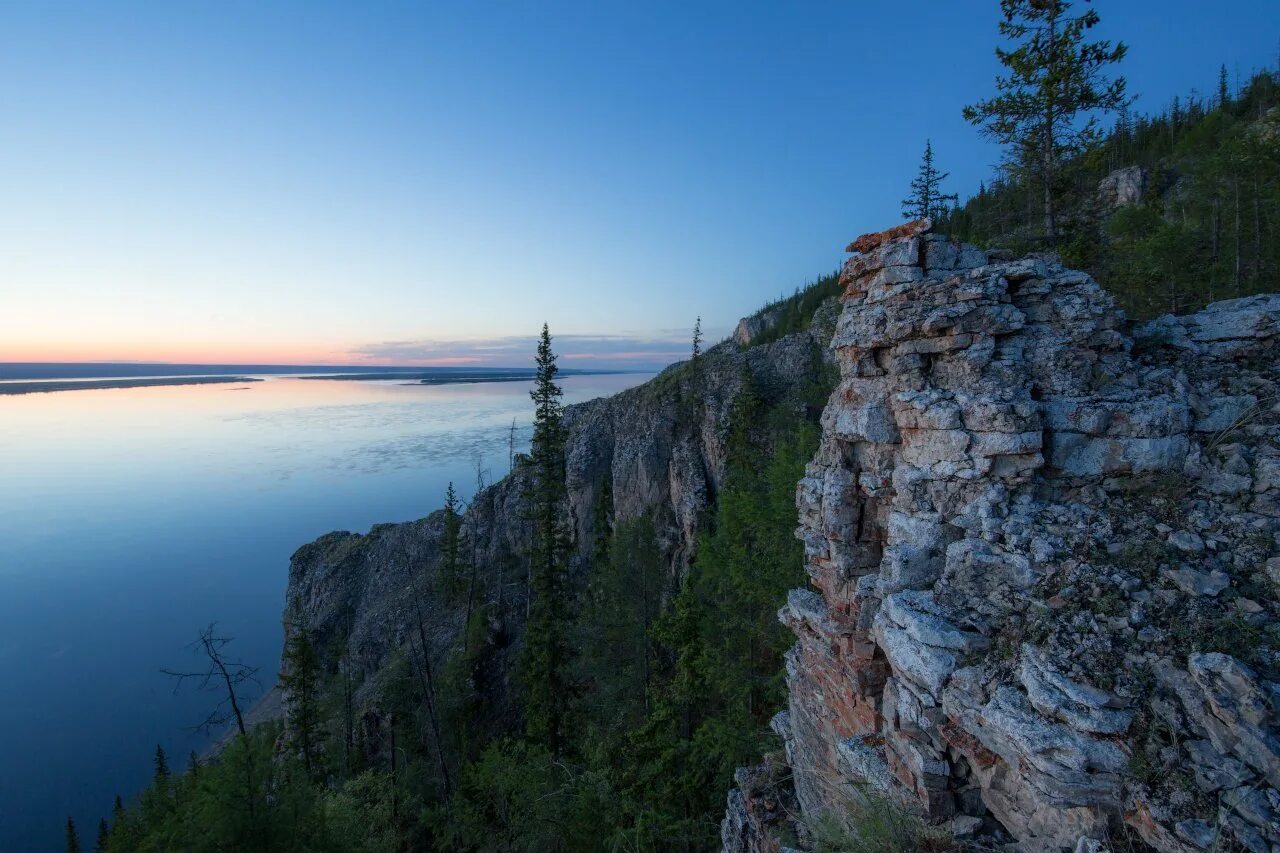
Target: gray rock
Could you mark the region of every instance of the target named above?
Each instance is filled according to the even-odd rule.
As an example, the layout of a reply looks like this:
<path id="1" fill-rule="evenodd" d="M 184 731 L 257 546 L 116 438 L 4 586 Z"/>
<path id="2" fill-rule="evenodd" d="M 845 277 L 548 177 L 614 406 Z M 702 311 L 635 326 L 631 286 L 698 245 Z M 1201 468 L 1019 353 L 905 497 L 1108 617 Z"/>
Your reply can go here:
<path id="1" fill-rule="evenodd" d="M 1172 533 L 1168 538 L 1168 543 L 1182 551 L 1190 553 L 1199 553 L 1205 550 L 1205 544 L 1203 539 L 1197 534 L 1190 531 L 1180 530 Z"/>
<path id="2" fill-rule="evenodd" d="M 1187 568 L 1163 570 L 1163 575 L 1185 593 L 1190 595 L 1215 597 L 1230 585 L 1230 577 L 1223 572 L 1216 570 L 1206 573 Z"/>
<path id="3" fill-rule="evenodd" d="M 1208 850 L 1213 847 L 1218 838 L 1217 830 L 1201 819 L 1189 819 L 1176 822 L 1174 826 L 1177 836 L 1197 848 L 1203 850 Z"/>
<path id="4" fill-rule="evenodd" d="M 1116 735 L 1127 731 L 1135 716 L 1131 710 L 1117 708 L 1119 700 L 1105 691 L 1072 681 L 1053 669 L 1043 652 L 1030 646 L 1023 646 L 1019 675 L 1030 702 L 1041 713 L 1062 721 L 1080 731 L 1106 735 Z"/>
<path id="5" fill-rule="evenodd" d="M 968 815 L 959 815 L 952 819 L 951 824 L 951 834 L 954 839 L 965 840 L 974 838 L 982 827 L 983 822 L 981 818 Z"/>
<path id="6" fill-rule="evenodd" d="M 1146 189 L 1147 179 L 1147 171 L 1139 166 L 1130 166 L 1113 171 L 1101 180 L 1098 187 L 1098 193 L 1104 204 L 1113 209 L 1140 204 Z"/>
<path id="7" fill-rule="evenodd" d="M 1234 788 L 1252 779 L 1255 775 L 1242 763 L 1219 751 L 1208 740 L 1191 740 L 1184 745 L 1191 759 L 1196 780 L 1200 788 L 1208 793 L 1226 788 Z"/>

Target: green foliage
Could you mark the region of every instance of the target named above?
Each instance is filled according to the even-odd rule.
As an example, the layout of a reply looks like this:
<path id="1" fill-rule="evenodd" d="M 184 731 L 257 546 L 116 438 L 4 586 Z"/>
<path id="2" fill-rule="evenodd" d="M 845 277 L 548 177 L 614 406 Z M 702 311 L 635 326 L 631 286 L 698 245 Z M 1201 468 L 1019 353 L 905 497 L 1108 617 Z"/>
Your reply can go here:
<path id="1" fill-rule="evenodd" d="M 824 815 L 809 823 L 814 853 L 897 853 L 953 850 L 954 846 L 949 835 L 926 825 L 922 819 L 884 798 L 863 790 L 838 822 L 832 815 Z"/>
<path id="2" fill-rule="evenodd" d="M 927 140 L 917 177 L 912 180 L 910 186 L 911 191 L 909 196 L 901 202 L 903 219 L 912 220 L 941 217 L 946 211 L 948 204 L 955 204 L 958 200 L 957 194 L 945 194 L 941 192 L 941 184 L 950 175 L 935 168 L 931 141 Z"/>
<path id="3" fill-rule="evenodd" d="M 389 774 L 366 771 L 343 783 L 339 789 L 326 791 L 316 803 L 315 810 L 324 828 L 325 839 L 331 849 L 357 851 L 361 853 L 379 853 L 398 850 L 402 847 L 396 828 L 395 811 L 400 804 Z"/>
<path id="4" fill-rule="evenodd" d="M 67 853 L 81 853 L 81 848 L 78 833 L 72 818 L 68 817 L 65 828 L 65 841 Z"/>
<path id="5" fill-rule="evenodd" d="M 166 754 L 161 745 L 157 745 L 154 754 L 154 778 L 157 783 L 161 783 L 168 779 L 170 772 L 168 767 Z"/>
<path id="6" fill-rule="evenodd" d="M 137 805 L 119 812 L 108 834 L 106 849 L 114 853 L 138 851 L 312 850 L 323 851 L 351 849 L 333 837 L 320 809 L 324 793 L 312 784 L 303 767 L 293 758 L 273 758 L 274 743 L 280 732 L 277 726 L 266 726 L 233 741 L 217 760 L 203 766 L 197 777 L 183 776 L 177 783 L 161 785 L 160 780 L 142 794 Z"/>
<path id="7" fill-rule="evenodd" d="M 281 656 L 283 667 L 279 677 L 279 683 L 286 696 L 287 733 L 290 746 L 299 755 L 308 774 L 314 775 L 318 769 L 316 754 L 322 734 L 321 727 L 319 696 L 321 674 L 319 659 L 304 624 L 294 624 Z"/>
<path id="8" fill-rule="evenodd" d="M 436 846 L 441 849 L 494 851 L 601 850 L 602 832 L 611 824 L 615 798 L 606 772 L 576 767 L 558 759 L 536 743 L 504 738 L 489 745 L 479 758 L 465 769 L 458 794 L 448 803 L 427 811 L 423 823 L 432 827 Z"/>
<path id="9" fill-rule="evenodd" d="M 569 700 L 569 687 L 565 675 L 569 657 L 565 572 L 569 542 L 564 518 L 565 490 L 565 435 L 563 421 L 562 390 L 556 382 L 558 370 L 548 329 L 544 323 L 537 351 L 535 387 L 530 393 L 535 405 L 534 430 L 531 446 L 531 486 L 528 494 L 534 535 L 530 564 L 531 608 L 521 660 L 521 676 L 525 692 L 525 716 L 528 735 L 554 755 L 561 753 L 562 728 Z"/>
<path id="10" fill-rule="evenodd" d="M 699 539 L 696 559 L 670 607 L 657 622 L 653 633 L 672 662 L 668 676 L 652 691 L 650 715 L 627 745 L 624 781 L 637 809 L 634 821 L 655 848 L 686 844 L 698 849 L 712 840 L 707 830 L 723 807 L 723 794 L 736 767 L 756 760 L 769 742 L 768 722 L 783 700 L 781 656 L 792 640 L 774 617 L 788 590 L 803 583 L 802 548 L 794 537 L 794 488 L 816 444 L 817 429 L 785 406 L 770 407 L 748 382 L 734 405 L 728 447 L 727 483 L 720 495 L 711 528 Z"/>
<path id="11" fill-rule="evenodd" d="M 1280 213 L 1280 87 L 1273 72 L 1256 74 L 1244 89 L 1234 97 L 1221 79 L 1217 96 L 1209 104 L 1196 96 L 1176 100 L 1157 116 L 1133 116 L 1123 111 L 1111 131 L 1062 161 L 1054 192 L 1058 212 L 1059 249 L 1065 263 L 1088 270 L 1111 291 L 1130 314 L 1141 318 L 1196 310 L 1209 302 L 1273 290 L 1280 265 L 1280 240 L 1273 239 Z M 1042 190 L 1034 177 L 1012 164 L 994 181 L 938 222 L 938 229 L 965 241 L 1023 252 L 1038 247 L 1042 223 L 1034 197 Z M 1141 203 L 1112 211 L 1101 208 L 1098 183 L 1115 170 L 1131 166 L 1141 168 L 1147 179 Z"/>
<path id="12" fill-rule="evenodd" d="M 839 271 L 821 277 L 799 289 L 792 295 L 768 304 L 753 316 L 774 315 L 777 319 L 773 326 L 756 336 L 751 343 L 752 347 L 774 342 L 788 335 L 808 330 L 818 309 L 829 299 L 839 296 L 842 290 L 839 281 Z"/>
<path id="13" fill-rule="evenodd" d="M 441 541 L 440 586 L 451 598 L 460 595 L 468 586 L 468 576 L 461 557 L 461 517 L 459 511 L 459 502 L 452 482 L 450 481 L 447 488 L 444 506 L 443 532 Z"/>
<path id="14" fill-rule="evenodd" d="M 1098 139 L 1097 116 L 1102 112 L 1118 110 L 1126 104 L 1125 79 L 1104 80 L 1105 68 L 1122 60 L 1127 50 L 1123 44 L 1085 41 L 1085 34 L 1101 20 L 1093 8 L 1079 15 L 1069 15 L 1071 3 L 1066 0 L 1001 0 L 1000 35 L 1017 43 L 1013 49 L 996 48 L 996 55 L 1009 74 L 996 78 L 997 95 L 962 109 L 965 119 L 981 128 L 984 134 L 1006 146 L 1009 161 L 1026 180 L 1040 184 L 1044 242 L 1054 246 L 1058 239 L 1057 221 L 1061 165 L 1064 160 L 1089 148 Z"/>
<path id="15" fill-rule="evenodd" d="M 582 608 L 575 629 L 575 646 L 578 650 L 573 669 L 573 679 L 578 695 L 573 714 L 581 750 L 602 743 L 613 743 L 642 723 L 648 710 L 649 690 L 660 669 L 660 653 L 651 630 L 660 613 L 667 590 L 668 568 L 657 546 L 652 520 L 647 516 L 618 525 L 608 537 L 609 547 L 599 549 L 590 582 L 582 600 Z"/>

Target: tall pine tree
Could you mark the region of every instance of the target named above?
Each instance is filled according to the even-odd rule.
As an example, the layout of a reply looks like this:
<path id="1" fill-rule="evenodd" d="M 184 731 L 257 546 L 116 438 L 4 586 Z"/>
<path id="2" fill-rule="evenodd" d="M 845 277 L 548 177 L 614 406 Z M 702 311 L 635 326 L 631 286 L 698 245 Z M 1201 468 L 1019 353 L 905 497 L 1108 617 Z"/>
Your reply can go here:
<path id="1" fill-rule="evenodd" d="M 154 781 L 159 785 L 168 779 L 170 772 L 167 762 L 167 756 L 161 745 L 157 744 L 154 755 Z"/>
<path id="2" fill-rule="evenodd" d="M 278 680 L 285 693 L 287 729 L 290 745 L 301 756 L 308 775 L 315 777 L 317 772 L 317 751 L 321 741 L 320 680 L 321 676 L 319 659 L 304 624 L 300 621 L 293 625 L 282 655 L 282 671 Z"/>
<path id="3" fill-rule="evenodd" d="M 78 833 L 72 818 L 68 817 L 66 823 L 65 831 L 66 849 L 67 853 L 81 853 L 81 848 Z"/>
<path id="4" fill-rule="evenodd" d="M 1098 139 L 1097 113 L 1118 110 L 1126 101 L 1124 78 L 1105 80 L 1105 68 L 1120 61 L 1128 51 L 1124 44 L 1107 41 L 1085 42 L 1085 33 L 1100 22 L 1094 9 L 1071 16 L 1069 0 L 1000 0 L 1003 19 L 998 26 L 1001 35 L 1018 43 L 1014 49 L 996 48 L 996 56 L 1009 73 L 996 79 L 997 96 L 963 108 L 963 116 L 988 136 L 1009 147 L 1012 158 L 1041 187 L 1044 242 L 1052 246 L 1057 240 L 1057 184 L 1062 162 Z"/>
<path id="5" fill-rule="evenodd" d="M 441 545 L 442 557 L 440 567 L 441 584 L 448 595 L 454 596 L 466 588 L 466 579 L 461 558 L 461 517 L 458 511 L 459 503 L 451 480 L 447 488 L 444 509 L 444 526 Z"/>
<path id="6" fill-rule="evenodd" d="M 934 164 L 934 156 L 930 140 L 927 140 L 921 164 L 916 178 L 911 181 L 911 194 L 901 202 L 903 218 L 914 220 L 927 218 L 936 219 L 942 216 L 946 211 L 948 203 L 955 204 L 958 200 L 958 194 L 943 194 L 940 189 L 943 181 L 948 177 L 949 173 L 939 172 Z"/>
<path id="7" fill-rule="evenodd" d="M 530 393 L 535 406 L 534 427 L 530 453 L 529 501 L 533 536 L 530 566 L 530 614 L 523 653 L 522 670 L 526 691 L 526 727 L 529 738 L 556 756 L 562 749 L 562 727 L 570 696 L 566 669 L 569 657 L 567 591 L 564 577 L 570 539 L 564 521 L 566 491 L 565 478 L 565 430 L 563 420 L 562 390 L 556 382 L 558 370 L 548 328 L 544 323 L 537 350 L 535 386 Z"/>

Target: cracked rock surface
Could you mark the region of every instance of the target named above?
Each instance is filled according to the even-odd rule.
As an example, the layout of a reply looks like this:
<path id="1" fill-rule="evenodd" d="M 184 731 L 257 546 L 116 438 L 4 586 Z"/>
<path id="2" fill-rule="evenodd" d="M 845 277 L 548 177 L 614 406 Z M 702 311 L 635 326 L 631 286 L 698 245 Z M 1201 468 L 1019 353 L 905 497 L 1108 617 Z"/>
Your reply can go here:
<path id="1" fill-rule="evenodd" d="M 726 850 L 779 850 L 780 838 L 804 838 L 804 820 L 853 814 L 852 801 L 875 791 L 987 848 L 1026 851 L 1101 850 L 1123 838 L 1135 849 L 1280 851 L 1280 294 L 1217 302 L 1197 314 L 1131 326 L 1097 282 L 1045 255 L 1007 261 L 937 235 L 924 220 L 855 241 L 843 272 L 843 304 L 831 343 L 842 377 L 824 412 L 822 443 L 796 493 L 811 590 L 794 592 L 779 616 L 798 636 L 786 662 L 790 704 L 779 720 L 799 820 L 751 812 L 742 793 L 730 801 Z"/>

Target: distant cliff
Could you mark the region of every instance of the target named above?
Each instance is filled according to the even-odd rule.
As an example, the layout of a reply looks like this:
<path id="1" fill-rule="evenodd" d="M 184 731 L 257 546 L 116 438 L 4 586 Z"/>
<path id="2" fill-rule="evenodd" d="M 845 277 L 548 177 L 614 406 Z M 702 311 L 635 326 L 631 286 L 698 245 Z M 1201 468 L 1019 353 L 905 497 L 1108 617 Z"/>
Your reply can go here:
<path id="1" fill-rule="evenodd" d="M 798 637 L 786 663 L 790 706 L 773 721 L 786 754 L 739 774 L 722 829 L 726 851 L 768 851 L 809 840 L 825 819 L 857 850 L 868 803 L 885 800 L 942 826 L 945 839 L 1027 851 L 1164 850 L 1280 849 L 1280 295 L 1217 302 L 1195 315 L 1163 318 L 1132 329 L 1099 284 L 1045 255 L 1014 259 L 931 235 L 926 221 L 856 240 L 843 274 L 842 309 L 832 343 L 842 377 L 824 412 L 822 445 L 798 487 L 797 502 L 812 589 L 795 590 L 779 615 Z"/>
<path id="2" fill-rule="evenodd" d="M 771 400 L 796 400 L 823 375 L 832 357 L 826 345 L 834 325 L 834 299 L 814 313 L 807 329 L 758 344 L 744 334 L 709 349 L 695 362 L 675 365 L 643 385 L 612 396 L 567 407 L 567 479 L 576 571 L 580 576 L 596 535 L 594 508 L 606 479 L 611 487 L 614 519 L 620 523 L 647 515 L 653 519 L 658 546 L 674 583 L 687 567 L 696 534 L 724 481 L 730 409 L 746 381 Z M 366 696 L 396 651 L 417 640 L 417 602 L 422 603 L 423 627 L 435 661 L 442 666 L 459 650 L 468 603 L 448 596 L 438 583 L 443 514 L 439 511 L 419 521 L 375 526 L 367 535 L 333 532 L 297 550 L 290 563 L 286 625 L 306 627 L 331 673 L 341 668 L 351 674 Z M 499 732 L 515 722 L 510 679 L 528 604 L 524 558 L 530 547 L 524 499 L 525 475 L 519 459 L 513 473 L 477 494 L 461 519 L 465 558 L 477 566 L 473 609 L 484 607 L 482 685 L 482 729 Z M 758 332 L 773 326 L 767 310 L 752 320 Z"/>

